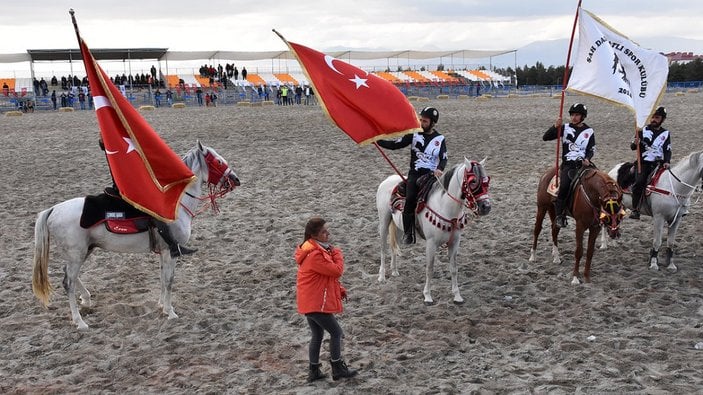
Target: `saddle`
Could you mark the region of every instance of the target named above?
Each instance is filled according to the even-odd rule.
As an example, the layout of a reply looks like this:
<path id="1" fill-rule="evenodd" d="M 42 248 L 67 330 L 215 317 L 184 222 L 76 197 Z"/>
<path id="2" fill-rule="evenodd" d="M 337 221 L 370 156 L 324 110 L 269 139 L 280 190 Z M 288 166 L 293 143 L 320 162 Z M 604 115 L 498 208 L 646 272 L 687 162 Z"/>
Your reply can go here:
<path id="1" fill-rule="evenodd" d="M 429 192 L 436 181 L 436 177 L 429 173 L 418 178 L 417 182 L 419 187 L 418 191 L 417 202 L 415 213 L 419 213 L 424 208 Z M 405 202 L 406 192 L 406 181 L 400 181 L 391 192 L 390 202 L 392 210 L 403 211 Z"/>
<path id="2" fill-rule="evenodd" d="M 103 193 L 104 194 L 86 196 L 80 220 L 80 227 L 87 229 L 100 224 L 105 224 L 106 229 L 112 233 L 121 234 L 131 234 L 144 232 L 149 230 L 153 226 L 151 217 L 143 212 L 138 210 L 119 197 Z"/>
<path id="3" fill-rule="evenodd" d="M 571 215 L 571 208 L 573 201 L 574 192 L 579 184 L 582 177 L 591 169 L 597 169 L 593 166 L 591 167 L 580 167 L 577 172 L 577 173 L 573 178 L 570 185 L 568 194 L 565 203 L 565 214 Z M 558 173 L 550 180 L 547 188 L 547 192 L 553 197 L 552 201 L 556 200 L 558 193 L 557 181 Z"/>

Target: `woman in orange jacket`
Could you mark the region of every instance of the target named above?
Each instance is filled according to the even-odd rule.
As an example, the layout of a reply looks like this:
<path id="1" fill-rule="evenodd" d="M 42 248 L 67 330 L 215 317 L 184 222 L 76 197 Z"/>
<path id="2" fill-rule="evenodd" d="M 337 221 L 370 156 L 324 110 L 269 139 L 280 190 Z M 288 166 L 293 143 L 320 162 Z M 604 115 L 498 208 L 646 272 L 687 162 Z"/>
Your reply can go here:
<path id="1" fill-rule="evenodd" d="M 309 359 L 310 363 L 308 381 L 310 382 L 327 377 L 321 372 L 319 358 L 324 332 L 330 333 L 330 358 L 333 380 L 355 376 L 358 372 L 348 368 L 341 356 L 341 343 L 343 332 L 334 315 L 343 311 L 342 300 L 346 298 L 346 291 L 339 280 L 344 271 L 344 259 L 340 249 L 331 245 L 329 241 L 329 231 L 325 220 L 319 217 L 313 217 L 306 223 L 304 240 L 302 244 L 297 247 L 295 253 L 295 260 L 298 266 L 297 279 L 297 300 L 298 312 L 305 315 L 311 330 L 312 335 L 309 347 Z"/>

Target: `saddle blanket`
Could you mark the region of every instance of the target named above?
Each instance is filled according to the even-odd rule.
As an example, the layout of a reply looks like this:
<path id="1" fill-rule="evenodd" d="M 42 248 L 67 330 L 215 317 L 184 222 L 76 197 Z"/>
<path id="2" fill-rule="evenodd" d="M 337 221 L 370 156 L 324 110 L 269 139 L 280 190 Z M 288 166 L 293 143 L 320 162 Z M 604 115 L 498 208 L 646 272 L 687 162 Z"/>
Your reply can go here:
<path id="1" fill-rule="evenodd" d="M 107 229 L 112 233 L 127 234 L 144 232 L 148 230 L 151 224 L 151 217 L 131 206 L 121 198 L 108 195 L 103 193 L 99 195 L 92 195 L 86 196 L 80 220 L 80 227 L 87 229 L 104 222 Z"/>

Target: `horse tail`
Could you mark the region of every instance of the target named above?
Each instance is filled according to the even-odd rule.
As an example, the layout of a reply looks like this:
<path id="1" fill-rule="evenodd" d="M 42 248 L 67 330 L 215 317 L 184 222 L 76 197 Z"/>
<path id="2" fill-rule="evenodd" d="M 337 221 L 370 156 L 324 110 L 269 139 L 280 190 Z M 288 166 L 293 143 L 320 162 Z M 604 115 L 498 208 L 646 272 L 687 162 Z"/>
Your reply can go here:
<path id="1" fill-rule="evenodd" d="M 32 282 L 32 288 L 35 295 L 42 303 L 46 307 L 49 303 L 49 299 L 52 289 L 51 285 L 48 278 L 49 244 L 50 235 L 47 222 L 49 217 L 53 210 L 53 208 L 42 211 L 38 215 L 35 226 L 35 249 Z"/>
<path id="2" fill-rule="evenodd" d="M 397 240 L 397 227 L 394 222 L 392 218 L 388 226 L 389 234 L 389 241 L 390 249 L 392 254 L 398 256 L 400 255 L 400 251 Z"/>

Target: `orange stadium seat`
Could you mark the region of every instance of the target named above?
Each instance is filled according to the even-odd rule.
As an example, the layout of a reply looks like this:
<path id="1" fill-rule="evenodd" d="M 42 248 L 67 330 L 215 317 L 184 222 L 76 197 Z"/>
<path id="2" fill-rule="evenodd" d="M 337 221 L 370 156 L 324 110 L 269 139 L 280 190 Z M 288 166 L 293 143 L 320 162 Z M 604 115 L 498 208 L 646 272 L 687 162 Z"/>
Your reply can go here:
<path id="1" fill-rule="evenodd" d="M 451 76 L 447 73 L 443 71 L 430 71 L 430 73 L 434 75 L 438 78 L 444 81 L 452 81 L 452 82 L 457 80 L 456 78 Z"/>
<path id="2" fill-rule="evenodd" d="M 194 76 L 197 81 L 201 86 L 206 87 L 210 86 L 210 82 L 208 77 L 203 77 L 199 75 L 194 75 Z"/>
<path id="3" fill-rule="evenodd" d="M 374 72 L 376 75 L 392 83 L 402 83 L 403 81 L 388 72 Z"/>
<path id="4" fill-rule="evenodd" d="M 479 70 L 469 70 L 468 72 L 473 75 L 483 80 L 491 80 L 491 77 L 487 74 Z"/>
<path id="5" fill-rule="evenodd" d="M 289 74 L 274 74 L 274 75 L 277 79 L 283 83 L 288 83 L 296 85 L 299 83 Z"/>
<path id="6" fill-rule="evenodd" d="M 417 82 L 428 82 L 431 81 L 419 73 L 414 71 L 404 71 L 402 72 Z"/>
<path id="7" fill-rule="evenodd" d="M 262 85 L 266 85 L 266 81 L 257 74 L 247 74 L 247 76 L 246 80 L 253 85 L 257 86 Z"/>
<path id="8" fill-rule="evenodd" d="M 179 86 L 179 76 L 177 75 L 166 75 L 166 81 L 167 87 L 175 87 Z"/>

